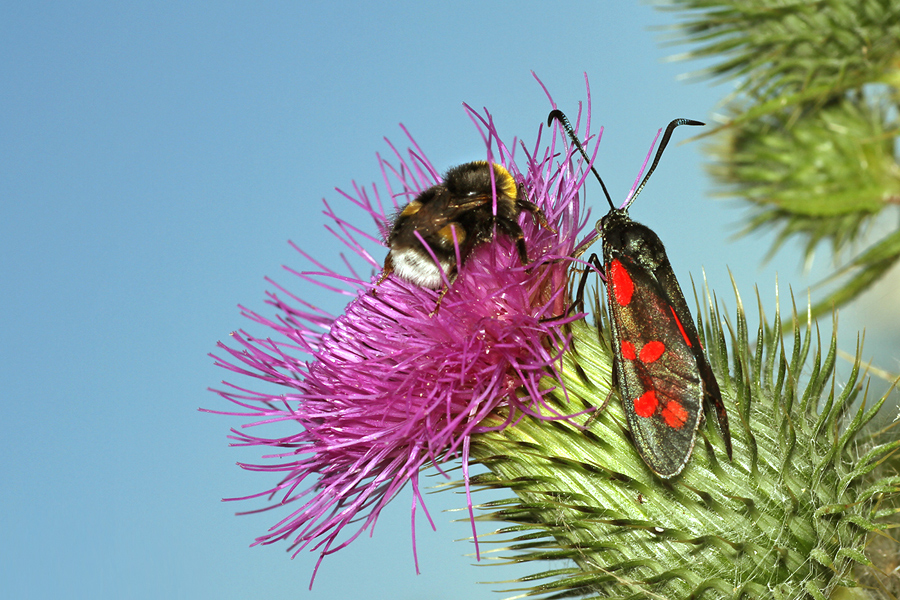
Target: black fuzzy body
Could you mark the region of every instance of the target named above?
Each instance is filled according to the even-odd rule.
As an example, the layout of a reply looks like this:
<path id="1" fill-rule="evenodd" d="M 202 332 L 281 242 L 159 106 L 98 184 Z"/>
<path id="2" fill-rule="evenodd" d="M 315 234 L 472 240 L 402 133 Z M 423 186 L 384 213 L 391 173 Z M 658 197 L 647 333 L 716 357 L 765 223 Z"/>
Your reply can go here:
<path id="1" fill-rule="evenodd" d="M 518 218 L 523 211 L 530 212 L 544 226 L 550 228 L 538 206 L 523 198 L 524 192 L 505 168 L 493 163 L 493 183 L 491 175 L 491 167 L 485 160 L 461 164 L 447 171 L 442 183 L 431 187 L 420 194 L 398 213 L 386 240 L 389 250 L 384 266 L 383 280 L 392 273 L 417 285 L 434 289 L 443 287 L 442 270 L 451 283 L 456 277 L 460 264 L 464 263 L 475 247 L 493 239 L 495 229 L 515 240 L 522 265 L 528 263 L 527 251 Z M 496 216 L 493 208 L 494 190 L 496 188 Z"/>

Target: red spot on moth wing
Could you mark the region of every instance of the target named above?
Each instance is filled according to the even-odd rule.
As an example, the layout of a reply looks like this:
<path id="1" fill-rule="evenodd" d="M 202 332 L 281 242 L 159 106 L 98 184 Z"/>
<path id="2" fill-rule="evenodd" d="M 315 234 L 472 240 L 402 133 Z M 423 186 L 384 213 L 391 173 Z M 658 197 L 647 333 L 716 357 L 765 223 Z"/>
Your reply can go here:
<path id="1" fill-rule="evenodd" d="M 621 344 L 621 352 L 624 359 L 630 360 L 634 360 L 636 357 L 635 347 L 634 344 L 628 341 L 623 341 Z"/>
<path id="2" fill-rule="evenodd" d="M 688 347 L 692 347 L 691 343 L 681 322 L 676 313 L 674 307 L 670 306 L 670 309 L 681 333 L 684 340 Z"/>
<path id="3" fill-rule="evenodd" d="M 616 302 L 621 306 L 627 306 L 631 301 L 634 290 L 634 283 L 631 277 L 625 268 L 619 260 L 613 260 L 608 269 L 608 282 L 612 287 Z"/>
<path id="4" fill-rule="evenodd" d="M 683 406 L 678 402 L 673 400 L 668 402 L 661 414 L 667 425 L 675 429 L 680 429 L 687 422 L 689 415 Z"/>
<path id="5" fill-rule="evenodd" d="M 641 417 L 650 417 L 654 415 L 659 404 L 654 390 L 649 390 L 634 401 L 634 408 L 637 415 Z"/>
<path id="6" fill-rule="evenodd" d="M 662 342 L 654 340 L 646 343 L 641 350 L 639 357 L 644 364 L 651 363 L 659 359 L 665 351 L 665 346 Z"/>

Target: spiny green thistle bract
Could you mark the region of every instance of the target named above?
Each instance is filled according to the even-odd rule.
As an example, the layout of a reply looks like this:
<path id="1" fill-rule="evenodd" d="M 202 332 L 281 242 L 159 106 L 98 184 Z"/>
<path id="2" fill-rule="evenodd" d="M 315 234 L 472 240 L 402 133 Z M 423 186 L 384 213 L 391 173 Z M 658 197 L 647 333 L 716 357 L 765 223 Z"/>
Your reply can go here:
<path id="1" fill-rule="evenodd" d="M 675 480 L 662 481 L 647 470 L 629 441 L 620 404 L 611 401 L 585 431 L 568 423 L 526 420 L 511 428 L 477 437 L 471 455 L 492 471 L 473 479 L 472 485 L 516 490 L 517 498 L 481 505 L 481 519 L 513 523 L 497 532 L 511 561 L 569 560 L 572 564 L 525 579 L 527 594 L 561 597 L 682 599 L 693 598 L 873 598 L 854 588 L 853 566 L 871 564 L 865 553 L 867 534 L 887 531 L 896 521 L 899 477 L 877 473 L 876 467 L 896 450 L 900 442 L 874 443 L 864 428 L 886 400 L 865 404 L 858 357 L 847 381 L 835 380 L 836 336 L 823 348 L 818 327 L 807 319 L 803 334 L 795 312 L 793 338 L 783 339 L 778 314 L 771 328 L 760 310 L 760 327 L 752 345 L 739 295 L 736 319 L 731 323 L 712 299 L 698 325 L 732 419 L 733 461 L 725 460 L 718 435 L 707 421 L 688 468 Z M 586 407 L 599 405 L 610 391 L 611 363 L 607 338 L 583 321 L 571 325 L 573 340 L 561 370 L 569 401 L 580 398 Z M 604 308 L 595 307 L 596 320 L 605 321 Z"/>

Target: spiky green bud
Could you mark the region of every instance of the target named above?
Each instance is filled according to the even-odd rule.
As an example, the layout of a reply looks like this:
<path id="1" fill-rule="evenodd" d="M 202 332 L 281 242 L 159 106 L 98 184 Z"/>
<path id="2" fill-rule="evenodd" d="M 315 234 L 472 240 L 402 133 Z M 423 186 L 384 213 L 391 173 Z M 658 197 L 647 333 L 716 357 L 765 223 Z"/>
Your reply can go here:
<path id="1" fill-rule="evenodd" d="M 900 231 L 890 225 L 900 194 L 900 162 L 897 113 L 900 97 L 900 4 L 895 0 L 655 0 L 658 7 L 678 14 L 678 23 L 670 28 L 672 41 L 689 45 L 681 59 L 703 59 L 707 65 L 694 75 L 721 80 L 733 79 L 733 90 L 722 102 L 718 127 L 705 131 L 716 141 L 706 147 L 717 195 L 741 198 L 751 209 L 743 227 L 744 234 L 761 228 L 777 232 L 770 257 L 789 239 L 802 241 L 805 260 L 811 262 L 822 241 L 830 242 L 834 258 L 842 268 L 828 279 L 830 291 L 811 309 L 814 317 L 827 315 L 834 306 L 843 306 L 874 285 L 900 261 Z M 872 235 L 867 226 L 877 219 L 885 234 Z"/>

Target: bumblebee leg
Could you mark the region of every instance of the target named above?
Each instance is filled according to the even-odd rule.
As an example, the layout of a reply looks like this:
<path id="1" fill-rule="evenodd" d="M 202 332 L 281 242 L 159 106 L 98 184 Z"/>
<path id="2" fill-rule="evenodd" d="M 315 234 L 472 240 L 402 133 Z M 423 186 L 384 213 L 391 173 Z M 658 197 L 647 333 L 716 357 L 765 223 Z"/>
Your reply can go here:
<path id="1" fill-rule="evenodd" d="M 443 298 L 449 290 L 449 286 L 442 287 L 435 305 L 434 309 L 429 313 L 429 317 L 433 317 L 438 313 Z"/>
<path id="2" fill-rule="evenodd" d="M 449 284 L 442 287 L 436 302 L 435 308 L 429 313 L 429 317 L 432 317 L 436 315 L 440 307 L 442 301 L 444 297 L 447 293 L 458 275 L 458 271 L 455 265 L 448 274 L 448 278 Z"/>
<path id="3" fill-rule="evenodd" d="M 558 233 L 549 224 L 543 212 L 535 203 L 519 198 L 516 201 L 516 207 L 519 212 L 526 211 L 532 214 L 532 215 L 537 221 L 541 227 L 553 233 Z"/>
<path id="4" fill-rule="evenodd" d="M 518 238 L 516 240 L 517 249 L 522 265 L 527 265 L 529 262 L 527 254 L 527 248 L 524 240 L 524 236 L 520 233 Z"/>
<path id="5" fill-rule="evenodd" d="M 497 229 L 501 232 L 507 235 L 515 241 L 517 247 L 517 251 L 522 265 L 527 265 L 529 262 L 527 254 L 527 249 L 524 238 L 524 234 L 521 228 L 514 219 L 498 217 L 496 221 Z"/>
<path id="6" fill-rule="evenodd" d="M 381 275 L 374 285 L 372 289 L 372 296 L 376 295 L 376 288 L 382 284 L 394 271 L 394 267 L 390 252 L 389 252 L 385 260 L 383 271 Z"/>

